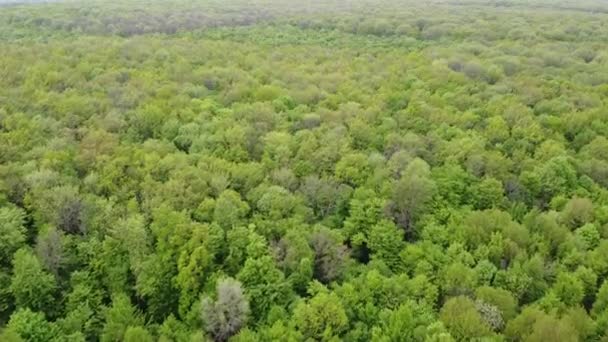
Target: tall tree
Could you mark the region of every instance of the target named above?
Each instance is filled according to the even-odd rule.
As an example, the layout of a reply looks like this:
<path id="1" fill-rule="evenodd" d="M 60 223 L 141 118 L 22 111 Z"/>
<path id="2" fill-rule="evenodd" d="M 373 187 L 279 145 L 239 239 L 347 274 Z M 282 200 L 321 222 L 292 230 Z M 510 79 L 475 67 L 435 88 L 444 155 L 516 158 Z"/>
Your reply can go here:
<path id="1" fill-rule="evenodd" d="M 19 308 L 28 308 L 35 311 L 41 311 L 49 313 L 55 312 L 56 309 L 54 305 L 57 286 L 55 278 L 44 270 L 41 264 L 31 251 L 27 249 L 20 249 L 15 253 L 13 261 L 13 274 L 10 287 L 15 299 L 16 306 Z"/>
<path id="2" fill-rule="evenodd" d="M 202 317 L 205 328 L 208 334 L 212 336 L 214 340 L 222 342 L 227 340 L 238 332 L 246 324 L 249 313 L 249 303 L 245 296 L 240 282 L 229 278 L 218 281 L 216 291 L 218 297 L 214 300 L 208 297 L 203 298 L 202 303 Z"/>

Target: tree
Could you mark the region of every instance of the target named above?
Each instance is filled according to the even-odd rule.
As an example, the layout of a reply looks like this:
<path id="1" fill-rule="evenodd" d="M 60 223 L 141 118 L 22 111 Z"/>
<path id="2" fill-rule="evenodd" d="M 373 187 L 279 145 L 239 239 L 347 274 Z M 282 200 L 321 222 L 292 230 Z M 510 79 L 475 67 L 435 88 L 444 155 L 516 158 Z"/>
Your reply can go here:
<path id="1" fill-rule="evenodd" d="M 597 327 L 596 323 L 589 316 L 585 308 L 580 306 L 578 307 L 574 307 L 570 309 L 562 316 L 561 321 L 566 325 L 572 326 L 578 334 L 578 338 L 583 341 L 592 338 L 597 332 Z"/>
<path id="2" fill-rule="evenodd" d="M 57 186 L 42 192 L 37 185 L 34 189 L 35 192 L 28 197 L 28 201 L 32 210 L 34 210 L 35 216 L 39 224 L 48 223 L 52 224 L 61 230 L 69 234 L 84 234 L 87 230 L 85 215 L 85 204 L 77 188 L 73 186 Z"/>
<path id="3" fill-rule="evenodd" d="M 575 230 L 575 237 L 580 246 L 584 250 L 589 250 L 594 248 L 598 246 L 601 240 L 601 236 L 599 231 L 595 225 L 590 223 L 583 226 Z"/>
<path id="4" fill-rule="evenodd" d="M 440 313 L 440 318 L 447 328 L 450 333 L 458 340 L 468 340 L 477 338 L 488 337 L 492 335 L 491 330 L 478 311 L 473 301 L 463 296 L 459 296 L 449 299 L 443 306 Z"/>
<path id="5" fill-rule="evenodd" d="M 145 328 L 140 326 L 134 327 L 129 326 L 125 332 L 123 340 L 125 342 L 150 342 L 154 341 L 153 337 L 150 334 Z"/>
<path id="6" fill-rule="evenodd" d="M 171 314 L 167 317 L 158 330 L 159 342 L 184 341 L 188 340 L 194 336 L 188 328 L 186 324 Z M 196 336 L 201 336 L 200 332 L 196 332 Z"/>
<path id="7" fill-rule="evenodd" d="M 245 296 L 241 287 L 241 283 L 233 279 L 227 278 L 217 282 L 217 299 L 213 301 L 210 297 L 205 297 L 202 302 L 202 318 L 205 326 L 205 330 L 212 336 L 215 341 L 225 341 L 229 338 L 237 333 L 241 328 L 245 326 L 249 312 L 249 304 Z"/>
<path id="8" fill-rule="evenodd" d="M 307 236 L 299 231 L 292 230 L 287 232 L 284 237 L 273 246 L 275 258 L 279 267 L 285 274 L 295 290 L 301 293 L 304 293 L 309 282 L 312 278 L 314 265 L 314 256 L 312 248 L 309 245 Z"/>
<path id="9" fill-rule="evenodd" d="M 355 190 L 349 204 L 349 215 L 344 222 L 343 226 L 346 238 L 350 239 L 351 243 L 355 248 L 356 254 L 366 254 L 365 246 L 371 229 L 383 216 L 383 209 L 385 205 L 385 201 L 374 191 L 370 189 L 362 187 Z"/>
<path id="10" fill-rule="evenodd" d="M 501 331 L 504 327 L 505 322 L 499 309 L 495 306 L 491 304 L 485 302 L 481 300 L 476 300 L 475 305 L 477 310 L 484 322 L 494 331 Z"/>
<path id="11" fill-rule="evenodd" d="M 247 297 L 251 306 L 252 316 L 255 322 L 259 322 L 265 318 L 272 305 L 285 305 L 291 300 L 291 290 L 282 272 L 276 268 L 271 256 L 263 256 L 255 259 L 250 258 L 246 260 L 244 266 L 238 274 L 237 278 L 244 286 Z"/>
<path id="12" fill-rule="evenodd" d="M 442 288 L 444 293 L 451 296 L 462 295 L 467 295 L 471 293 L 474 286 L 475 275 L 473 270 L 459 262 L 455 262 L 448 266 L 446 268 L 443 274 Z"/>
<path id="13" fill-rule="evenodd" d="M 485 134 L 489 141 L 493 143 L 499 143 L 504 141 L 508 138 L 510 134 L 510 130 L 505 119 L 501 116 L 493 116 L 485 120 L 487 125 L 485 129 Z"/>
<path id="14" fill-rule="evenodd" d="M 414 237 L 413 224 L 426 209 L 435 192 L 436 187 L 434 182 L 430 177 L 430 169 L 427 163 L 420 159 L 414 159 L 408 166 L 399 181 L 394 185 L 392 195 L 392 208 L 393 216 L 398 225 L 404 229 L 405 237 L 410 240 Z"/>
<path id="15" fill-rule="evenodd" d="M 568 273 L 560 273 L 557 277 L 553 287 L 555 294 L 563 303 L 569 306 L 575 306 L 580 304 L 584 296 L 584 287 L 581 281 L 573 275 Z"/>
<path id="16" fill-rule="evenodd" d="M 557 341 L 557 340 L 567 342 L 579 341 L 578 334 L 575 328 L 567 321 L 563 320 L 559 320 L 551 316 L 545 315 L 536 320 L 532 328 L 532 332 L 526 340 L 532 342 Z"/>
<path id="17" fill-rule="evenodd" d="M 471 191 L 470 186 L 473 176 L 465 171 L 459 164 L 450 163 L 445 165 L 433 168 L 432 171 L 433 179 L 436 184 L 437 194 L 451 205 L 461 205 L 465 199 L 467 199 Z"/>
<path id="18" fill-rule="evenodd" d="M 224 228 L 231 228 L 241 223 L 243 219 L 249 212 L 249 207 L 247 203 L 243 201 L 238 193 L 232 190 L 224 190 L 215 202 L 215 208 L 213 214 L 214 221 Z"/>
<path id="19" fill-rule="evenodd" d="M 348 320 L 345 311 L 339 299 L 335 294 L 319 293 L 313 297 L 307 302 L 301 302 L 294 308 L 294 319 L 297 329 L 307 338 L 316 340 L 329 341 L 340 335 L 347 328 Z"/>
<path id="20" fill-rule="evenodd" d="M 569 322 L 563 320 L 559 320 L 551 315 L 549 315 L 534 306 L 529 306 L 524 309 L 516 318 L 509 322 L 505 330 L 505 336 L 510 339 L 520 339 L 534 341 L 544 341 L 557 339 L 561 341 L 577 341 L 577 334 Z"/>
<path id="21" fill-rule="evenodd" d="M 107 309 L 105 313 L 105 324 L 101 336 L 101 342 L 119 342 L 125 340 L 125 334 L 130 327 L 134 327 L 143 326 L 143 318 L 136 308 L 134 308 L 129 299 L 124 293 L 114 294 L 112 301 L 112 306 Z M 137 332 L 136 331 L 131 333 L 133 334 Z"/>
<path id="22" fill-rule="evenodd" d="M 591 313 L 596 316 L 604 312 L 608 309 L 608 281 L 604 281 L 600 287 L 596 295 L 596 299 L 594 303 L 593 302 L 593 307 Z"/>
<path id="23" fill-rule="evenodd" d="M 292 136 L 285 132 L 272 131 L 267 134 L 263 137 L 264 145 L 264 159 L 268 160 L 272 165 L 282 166 L 286 165 L 292 154 L 292 150 L 293 136 Z"/>
<path id="24" fill-rule="evenodd" d="M 176 287 L 180 290 L 179 313 L 183 317 L 200 296 L 201 289 L 211 273 L 213 269 L 215 256 L 222 251 L 224 235 L 222 229 L 215 224 L 210 225 L 200 225 L 193 231 L 191 239 L 182 248 L 177 262 L 178 272 L 176 276 L 173 280 Z"/>
<path id="25" fill-rule="evenodd" d="M 321 228 L 310 236 L 310 244 L 314 252 L 315 257 L 314 266 L 314 277 L 319 280 L 326 283 L 336 279 L 341 275 L 345 263 L 346 255 L 346 248 L 341 244 L 340 239 L 337 233 L 325 228 Z"/>
<path id="26" fill-rule="evenodd" d="M 558 194 L 570 194 L 576 185 L 577 181 L 577 174 L 570 161 L 564 157 L 554 157 L 537 170 L 540 177 L 540 183 L 542 187 L 541 194 L 542 198 L 547 199 L 547 200 Z"/>
<path id="27" fill-rule="evenodd" d="M 56 326 L 48 322 L 43 313 L 32 311 L 28 308 L 16 310 L 11 317 L 6 327 L 6 331 L 12 332 L 23 339 L 23 341 L 40 342 L 44 342 L 51 341 L 55 339 L 60 339 L 60 335 Z"/>
<path id="28" fill-rule="evenodd" d="M 307 205 L 312 208 L 317 217 L 322 219 L 328 215 L 332 214 L 340 208 L 340 204 L 344 205 L 345 200 L 352 190 L 348 185 L 339 185 L 338 183 L 331 179 L 320 178 L 314 175 L 311 175 L 304 178 L 300 186 L 299 190 L 305 197 Z"/>
<path id="29" fill-rule="evenodd" d="M 161 319 L 169 312 L 174 312 L 178 306 L 180 292 L 178 290 L 176 286 L 176 273 L 174 261 L 165 255 L 152 254 L 144 260 L 144 262 L 139 266 L 135 287 L 137 294 L 146 300 L 148 314 L 155 319 Z"/>
<path id="30" fill-rule="evenodd" d="M 569 200 L 562 211 L 561 216 L 562 221 L 570 228 L 576 228 L 581 226 L 592 221 L 594 213 L 594 208 L 593 204 L 591 200 L 586 198 L 580 198 L 576 197 Z"/>
<path id="31" fill-rule="evenodd" d="M 368 242 L 368 246 L 372 252 L 372 256 L 384 261 L 391 269 L 395 269 L 399 266 L 400 262 L 399 254 L 404 247 L 404 243 L 401 233 L 392 221 L 384 220 L 373 226 L 369 234 Z"/>
<path id="32" fill-rule="evenodd" d="M 394 310 L 385 309 L 380 314 L 379 325 L 372 329 L 372 341 L 379 342 L 425 341 L 434 333 L 430 327 L 437 319 L 430 308 L 414 302 L 407 301 Z"/>
<path id="33" fill-rule="evenodd" d="M 82 332 L 85 337 L 99 336 L 102 327 L 103 315 L 103 303 L 105 292 L 97 285 L 98 281 L 89 272 L 83 271 L 76 271 L 71 274 L 70 281 L 71 291 L 65 295 L 65 306 L 66 318 L 62 323 L 63 330 L 67 332 Z"/>
<path id="34" fill-rule="evenodd" d="M 55 294 L 57 286 L 55 279 L 52 275 L 44 271 L 38 259 L 28 249 L 20 249 L 15 253 L 13 261 L 13 274 L 10 287 L 15 299 L 16 306 L 19 308 L 29 308 L 36 311 L 52 312 L 56 308 L 52 305 L 55 301 Z"/>
<path id="35" fill-rule="evenodd" d="M 39 235 L 36 246 L 36 253 L 38 257 L 42 262 L 47 270 L 57 276 L 60 269 L 64 261 L 63 251 L 62 236 L 61 232 L 56 229 L 50 229 L 43 235 Z"/>
<path id="36" fill-rule="evenodd" d="M 513 296 L 509 291 L 503 289 L 486 286 L 481 286 L 476 291 L 476 298 L 480 299 L 486 303 L 493 305 L 499 310 L 504 320 L 508 322 L 510 319 L 514 318 L 517 313 L 517 302 Z"/>
<path id="37" fill-rule="evenodd" d="M 493 178 L 489 177 L 485 178 L 472 189 L 473 201 L 476 209 L 488 209 L 496 207 L 500 204 L 503 198 L 504 191 L 503 186 L 501 182 Z"/>
<path id="38" fill-rule="evenodd" d="M 4 329 L 0 332 L 0 340 L 8 342 L 24 342 L 25 340 L 17 333 L 14 330 Z"/>
<path id="39" fill-rule="evenodd" d="M 336 178 L 340 181 L 355 187 L 362 186 L 370 174 L 370 168 L 367 156 L 361 153 L 351 153 L 346 155 L 336 164 L 335 168 Z"/>
<path id="40" fill-rule="evenodd" d="M 24 245 L 25 241 L 26 230 L 24 226 L 26 216 L 24 211 L 18 208 L 2 207 L 0 210 L 0 265 L 6 266 L 10 265 L 10 262 L 15 251 L 16 251 Z"/>
<path id="41" fill-rule="evenodd" d="M 155 105 L 149 105 L 138 108 L 136 111 L 129 113 L 130 134 L 135 140 L 144 141 L 148 139 L 158 137 L 160 133 L 164 117 L 162 109 Z"/>
<path id="42" fill-rule="evenodd" d="M 299 199 L 297 198 L 287 190 L 278 186 L 270 186 L 260 197 L 256 204 L 259 211 L 267 218 L 271 220 L 278 220 L 289 217 L 293 215 L 299 203 Z"/>
<path id="43" fill-rule="evenodd" d="M 3 321 L 7 321 L 10 314 L 14 309 L 14 298 L 12 294 L 11 286 L 11 276 L 8 272 L 0 271 L 0 319 Z"/>

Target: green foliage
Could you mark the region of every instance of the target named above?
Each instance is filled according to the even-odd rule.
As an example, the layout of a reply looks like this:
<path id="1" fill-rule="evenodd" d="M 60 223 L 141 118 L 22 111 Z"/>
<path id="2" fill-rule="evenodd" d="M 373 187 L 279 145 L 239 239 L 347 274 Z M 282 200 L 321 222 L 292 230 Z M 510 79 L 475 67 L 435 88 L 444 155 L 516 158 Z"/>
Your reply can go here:
<path id="1" fill-rule="evenodd" d="M 476 1 L 336 0 L 307 2 L 266 0 L 263 7 L 244 0 L 208 1 L 13 1 L 0 6 L 0 312 L 0 341 L 380 341 L 602 341 L 608 339 L 608 59 L 607 4 L 589 0 Z"/>
<path id="2" fill-rule="evenodd" d="M 503 194 L 504 190 L 501 182 L 495 179 L 491 178 L 485 178 L 477 185 L 476 185 L 472 191 L 474 198 L 474 205 L 476 209 L 488 209 L 493 208 L 501 204 L 503 198 Z"/>
<path id="3" fill-rule="evenodd" d="M 266 315 L 272 305 L 286 305 L 291 299 L 291 289 L 286 281 L 283 273 L 277 269 L 272 259 L 268 255 L 257 259 L 247 259 L 243 267 L 236 278 L 243 283 L 255 320 L 262 320 Z"/>
<path id="4" fill-rule="evenodd" d="M 491 336 L 491 329 L 477 309 L 474 302 L 464 296 L 460 296 L 449 299 L 443 306 L 440 313 L 441 320 L 445 325 L 450 333 L 458 340 L 467 340 Z"/>
<path id="5" fill-rule="evenodd" d="M 24 245 L 26 236 L 26 230 L 24 226 L 25 215 L 24 211 L 17 208 L 3 207 L 0 210 L 0 264 L 7 267 L 12 259 L 13 253 Z"/>
<path id="6" fill-rule="evenodd" d="M 213 212 L 213 220 L 218 223 L 221 227 L 228 228 L 233 227 L 239 224 L 249 211 L 249 207 L 247 203 L 242 201 L 238 193 L 231 190 L 223 191 L 215 202 L 215 208 Z"/>
<path id="7" fill-rule="evenodd" d="M 338 180 L 353 186 L 359 186 L 363 185 L 368 176 L 370 167 L 368 164 L 367 156 L 360 153 L 348 154 L 338 161 L 335 167 L 336 177 Z"/>
<path id="8" fill-rule="evenodd" d="M 535 322 L 532 328 L 532 332 L 527 340 L 536 342 L 560 339 L 560 341 L 577 341 L 578 339 L 577 333 L 573 326 L 562 321 L 559 321 L 549 316 L 545 316 Z"/>
<path id="9" fill-rule="evenodd" d="M 403 233 L 391 221 L 383 220 L 371 228 L 368 240 L 368 245 L 373 257 L 383 261 L 390 267 L 394 269 L 398 268 L 400 263 L 399 253 L 400 253 L 404 245 L 403 238 Z"/>
<path id="10" fill-rule="evenodd" d="M 101 336 L 101 340 L 109 342 L 117 341 L 121 341 L 127 338 L 126 333 L 130 331 L 129 333 L 132 337 L 141 336 L 142 332 L 134 327 L 142 326 L 144 322 L 142 316 L 132 304 L 127 296 L 123 294 L 115 294 L 112 300 L 112 306 L 107 309 L 105 313 L 105 324 Z"/>
<path id="11" fill-rule="evenodd" d="M 10 286 L 12 292 L 15 299 L 15 303 L 18 308 L 28 308 L 36 311 L 53 312 L 57 285 L 54 277 L 45 271 L 36 257 L 28 249 L 21 249 L 15 253 L 13 261 L 13 274 Z"/>
<path id="12" fill-rule="evenodd" d="M 140 326 L 136 327 L 128 327 L 124 334 L 123 341 L 128 342 L 151 342 L 154 340 L 153 339 L 149 332 L 144 328 Z"/>
<path id="13" fill-rule="evenodd" d="M 302 302 L 297 305 L 294 310 L 294 319 L 297 329 L 302 333 L 305 338 L 311 338 L 316 340 L 329 341 L 333 339 L 346 329 L 348 323 L 348 319 L 339 299 L 335 294 L 319 293 L 313 297 L 306 303 Z"/>
<path id="14" fill-rule="evenodd" d="M 572 228 L 580 227 L 580 226 L 592 221 L 594 213 L 593 208 L 593 204 L 591 200 L 584 198 L 573 198 L 566 204 L 561 214 L 563 222 L 568 226 Z"/>
<path id="15" fill-rule="evenodd" d="M 517 303 L 515 299 L 511 293 L 503 289 L 497 288 L 493 288 L 488 286 L 484 286 L 477 289 L 475 293 L 476 298 L 480 299 L 484 302 L 492 305 L 496 307 L 500 312 L 504 320 L 507 321 L 515 317 L 517 313 Z"/>
<path id="16" fill-rule="evenodd" d="M 581 281 L 574 276 L 570 274 L 564 273 L 558 274 L 558 276 L 554 285 L 553 290 L 558 298 L 565 304 L 570 306 L 574 306 L 580 304 L 583 298 L 584 294 L 584 287 Z"/>
<path id="17" fill-rule="evenodd" d="M 392 310 L 383 310 L 380 315 L 380 325 L 372 329 L 372 341 L 422 341 L 431 338 L 432 334 L 437 334 L 430 326 L 435 322 L 436 318 L 429 308 L 413 302 L 407 302 Z"/>
<path id="18" fill-rule="evenodd" d="M 434 182 L 430 177 L 430 169 L 428 164 L 424 161 L 420 159 L 414 159 L 407 167 L 400 178 L 393 187 L 392 196 L 395 214 L 395 220 L 405 231 L 408 238 L 413 237 L 413 224 L 424 212 L 435 191 L 436 187 Z"/>
<path id="19" fill-rule="evenodd" d="M 20 337 L 24 341 L 40 342 L 51 341 L 59 338 L 59 332 L 56 326 L 48 322 L 43 313 L 31 311 L 28 307 L 25 309 L 20 309 L 14 312 L 9 321 L 3 334 L 3 338 L 9 336 L 8 341 L 12 338 Z M 18 341 L 16 338 L 14 341 Z"/>
<path id="20" fill-rule="evenodd" d="M 578 341 L 578 333 L 572 321 L 566 316 L 561 319 L 555 317 L 547 314 L 533 307 L 528 307 L 522 311 L 522 313 L 509 323 L 506 329 L 506 333 L 507 337 L 512 338 L 517 337 L 532 341 L 544 341 L 553 339 L 557 339 L 565 341 Z"/>

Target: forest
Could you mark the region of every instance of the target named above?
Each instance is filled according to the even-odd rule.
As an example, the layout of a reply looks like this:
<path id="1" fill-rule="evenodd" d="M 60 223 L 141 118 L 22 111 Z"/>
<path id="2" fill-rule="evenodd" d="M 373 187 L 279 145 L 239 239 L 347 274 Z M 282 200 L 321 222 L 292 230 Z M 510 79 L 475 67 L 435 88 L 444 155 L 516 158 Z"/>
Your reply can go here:
<path id="1" fill-rule="evenodd" d="M 604 0 L 212 0 L 38 1 L 0 0 L 0 341 L 7 342 L 243 342 L 270 341 L 307 342 L 608 341 L 608 3 Z"/>

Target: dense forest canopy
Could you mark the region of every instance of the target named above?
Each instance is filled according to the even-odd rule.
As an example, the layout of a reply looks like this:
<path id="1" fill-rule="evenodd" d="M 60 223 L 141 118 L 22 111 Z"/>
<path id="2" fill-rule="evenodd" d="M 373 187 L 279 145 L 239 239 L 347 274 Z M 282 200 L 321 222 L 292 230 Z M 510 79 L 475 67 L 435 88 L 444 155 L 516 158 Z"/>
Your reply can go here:
<path id="1" fill-rule="evenodd" d="M 0 2 L 0 341 L 220 341 L 608 341 L 608 1 L 439 0 L 221 1 L 67 1 L 33 3 Z"/>

